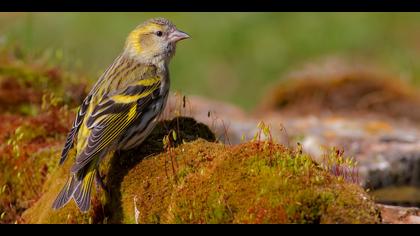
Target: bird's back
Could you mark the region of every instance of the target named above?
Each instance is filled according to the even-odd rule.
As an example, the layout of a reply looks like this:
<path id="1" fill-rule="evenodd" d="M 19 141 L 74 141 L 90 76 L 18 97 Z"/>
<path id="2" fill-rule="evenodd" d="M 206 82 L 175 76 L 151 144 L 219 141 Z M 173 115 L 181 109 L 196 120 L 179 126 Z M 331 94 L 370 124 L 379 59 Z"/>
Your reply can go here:
<path id="1" fill-rule="evenodd" d="M 93 127 L 88 125 L 89 117 L 91 117 L 95 111 L 95 107 L 103 102 L 105 97 L 111 97 L 123 92 L 129 85 L 134 83 L 137 81 L 154 78 L 160 74 L 156 67 L 152 65 L 145 65 L 139 64 L 124 58 L 125 57 L 119 56 L 114 62 L 104 73 L 98 81 L 98 82 L 89 94 L 91 94 L 91 100 L 82 124 L 78 133 L 77 140 L 76 153 L 82 152 L 85 148 L 87 144 L 87 139 Z M 116 68 L 115 64 L 124 65 Z"/>

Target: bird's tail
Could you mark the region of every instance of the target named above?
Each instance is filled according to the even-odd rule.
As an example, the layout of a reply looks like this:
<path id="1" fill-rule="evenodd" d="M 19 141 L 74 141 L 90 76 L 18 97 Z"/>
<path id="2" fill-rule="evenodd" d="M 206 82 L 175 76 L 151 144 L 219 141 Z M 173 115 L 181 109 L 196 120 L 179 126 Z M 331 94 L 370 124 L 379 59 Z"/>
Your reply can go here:
<path id="1" fill-rule="evenodd" d="M 90 207 L 90 199 L 93 182 L 96 174 L 96 168 L 94 169 L 89 168 L 89 169 L 85 175 L 75 174 L 71 174 L 71 175 L 66 183 L 55 200 L 52 206 L 53 209 L 57 209 L 61 208 L 67 204 L 73 197 L 79 209 L 83 212 L 87 212 Z"/>

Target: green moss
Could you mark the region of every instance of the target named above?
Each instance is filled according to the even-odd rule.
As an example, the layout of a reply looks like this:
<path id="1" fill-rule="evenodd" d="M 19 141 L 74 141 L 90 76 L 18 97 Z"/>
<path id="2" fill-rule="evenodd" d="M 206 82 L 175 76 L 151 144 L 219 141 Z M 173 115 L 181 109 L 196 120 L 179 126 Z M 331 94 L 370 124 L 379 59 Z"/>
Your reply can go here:
<path id="1" fill-rule="evenodd" d="M 106 174 L 106 184 L 110 191 L 110 195 L 94 194 L 93 206 L 89 213 L 81 214 L 73 202 L 58 211 L 51 210 L 50 206 L 66 179 L 72 162 L 67 162 L 63 167 L 54 172 L 44 186 L 45 193 L 35 205 L 24 213 L 23 218 L 26 223 L 136 223 L 135 208 L 139 211 L 137 223 L 379 223 L 380 219 L 378 211 L 374 203 L 359 185 L 346 182 L 315 163 L 310 157 L 299 150 L 291 150 L 279 145 L 268 142 L 263 143 L 253 142 L 236 146 L 226 146 L 220 143 L 208 142 L 215 140 L 214 136 L 206 126 L 196 122 L 192 119 L 180 117 L 170 121 L 161 122 L 144 144 L 134 150 L 116 154 L 102 167 Z M 162 140 L 171 130 L 177 130 L 177 139 L 185 142 L 171 140 L 175 144 L 165 151 Z"/>
<path id="2" fill-rule="evenodd" d="M 331 175 L 313 162 L 309 156 L 273 144 L 265 149 L 255 143 L 250 143 L 234 147 L 227 147 L 221 144 L 207 142 L 202 139 L 194 142 L 182 145 L 174 150 L 178 168 L 175 174 L 183 177 L 177 181 L 170 169 L 168 153 L 163 153 L 145 160 L 135 167 L 125 176 L 121 185 L 122 199 L 122 222 L 134 224 L 134 198 L 138 199 L 136 206 L 140 212 L 139 223 L 145 223 L 379 223 L 379 215 L 373 202 L 359 186 L 345 182 L 339 178 Z"/>

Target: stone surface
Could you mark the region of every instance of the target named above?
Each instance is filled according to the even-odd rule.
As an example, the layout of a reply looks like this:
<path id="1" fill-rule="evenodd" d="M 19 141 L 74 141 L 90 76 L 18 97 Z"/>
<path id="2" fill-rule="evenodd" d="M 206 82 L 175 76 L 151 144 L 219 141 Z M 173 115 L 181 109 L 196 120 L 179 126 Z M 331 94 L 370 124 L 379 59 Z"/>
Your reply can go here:
<path id="1" fill-rule="evenodd" d="M 270 124 L 275 124 L 281 122 L 287 130 L 289 139 L 294 141 L 291 143 L 301 142 L 305 151 L 309 152 L 313 157 L 319 160 L 330 147 L 336 147 L 345 151 L 345 156 L 353 157 L 359 164 L 359 171 L 361 178 L 361 183 L 367 187 L 374 189 L 394 185 L 399 185 L 420 186 L 420 130 L 418 125 L 408 122 L 391 120 L 381 117 L 368 116 L 330 115 L 321 116 L 283 117 L 279 119 L 280 114 L 273 114 L 264 119 Z M 280 138 L 284 139 L 282 135 Z"/>
<path id="2" fill-rule="evenodd" d="M 387 205 L 377 204 L 381 211 L 382 222 L 386 224 L 420 224 L 420 209 L 418 208 L 411 208 L 392 206 Z"/>

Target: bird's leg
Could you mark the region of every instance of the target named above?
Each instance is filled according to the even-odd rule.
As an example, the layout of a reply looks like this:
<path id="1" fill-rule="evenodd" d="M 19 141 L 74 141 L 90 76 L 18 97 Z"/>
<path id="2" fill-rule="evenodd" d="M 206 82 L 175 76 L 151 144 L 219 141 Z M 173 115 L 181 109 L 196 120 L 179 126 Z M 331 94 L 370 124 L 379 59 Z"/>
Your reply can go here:
<path id="1" fill-rule="evenodd" d="M 103 181 L 105 177 L 105 176 L 102 177 L 99 172 L 99 170 L 97 170 L 96 173 L 95 177 L 96 187 L 99 188 L 99 187 L 107 193 L 109 192 L 106 186 Z"/>

